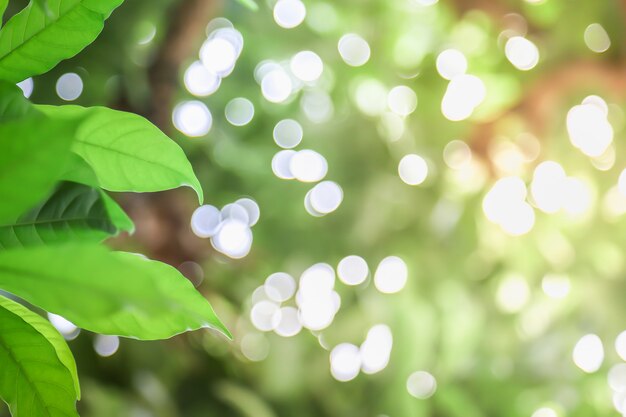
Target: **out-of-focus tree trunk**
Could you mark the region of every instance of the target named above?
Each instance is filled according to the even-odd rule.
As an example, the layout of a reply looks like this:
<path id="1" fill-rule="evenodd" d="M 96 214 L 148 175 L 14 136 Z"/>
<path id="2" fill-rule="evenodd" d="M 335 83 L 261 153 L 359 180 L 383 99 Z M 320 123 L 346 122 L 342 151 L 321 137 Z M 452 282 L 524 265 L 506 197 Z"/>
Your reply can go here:
<path id="1" fill-rule="evenodd" d="M 148 78 L 152 96 L 147 117 L 162 130 L 167 133 L 171 130 L 171 112 L 175 93 L 179 87 L 179 74 L 182 64 L 197 53 L 208 23 L 221 9 L 223 0 L 183 0 L 176 3 L 171 13 L 170 23 L 165 37 L 155 56 L 154 60 L 148 70 Z"/>
<path id="2" fill-rule="evenodd" d="M 122 238 L 111 243 L 115 246 L 124 246 L 137 242 L 149 257 L 163 261 L 177 267 L 185 261 L 198 261 L 206 257 L 210 250 L 209 241 L 197 239 L 192 233 L 189 224 L 190 216 L 196 206 L 188 188 L 184 188 L 160 193 L 134 194 L 125 195 L 119 200 L 136 224 L 136 233 L 130 242 Z M 147 118 L 168 135 L 172 130 L 171 116 L 177 91 L 181 88 L 179 75 L 184 65 L 197 54 L 199 47 L 205 36 L 206 27 L 210 20 L 219 14 L 223 4 L 222 0 L 181 0 L 174 3 L 170 15 L 167 31 L 147 71 L 151 95 L 150 102 L 144 114 Z M 136 109 L 125 109 L 141 113 Z"/>

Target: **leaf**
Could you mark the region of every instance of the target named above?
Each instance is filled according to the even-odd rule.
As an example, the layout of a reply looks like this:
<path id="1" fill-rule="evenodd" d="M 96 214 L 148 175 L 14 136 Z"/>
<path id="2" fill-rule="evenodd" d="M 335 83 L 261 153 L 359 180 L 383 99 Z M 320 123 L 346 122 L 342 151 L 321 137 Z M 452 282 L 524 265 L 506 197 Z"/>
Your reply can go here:
<path id="1" fill-rule="evenodd" d="M 254 0 L 239 0 L 237 1 L 245 7 L 251 10 L 256 11 L 258 10 L 258 6 Z"/>
<path id="2" fill-rule="evenodd" d="M 0 248 L 6 249 L 14 247 L 31 246 L 46 244 L 62 243 L 68 241 L 98 242 L 121 231 L 130 231 L 134 229 L 132 222 L 115 202 L 102 191 L 84 185 L 64 181 L 46 201 L 10 223 L 0 226 Z"/>
<path id="3" fill-rule="evenodd" d="M 51 324 L 41 317 L 17 303 L 0 296 L 0 361 L 2 368 L 0 375 L 0 396 L 9 405 L 12 417 L 78 417 L 76 410 L 76 399 L 80 397 L 75 363 L 71 353 L 65 342 Z"/>
<path id="4" fill-rule="evenodd" d="M 49 13 L 33 1 L 20 12 L 12 17 L 0 31 L 0 78 L 16 83 L 34 75 L 45 73 L 63 60 L 72 57 L 96 39 L 103 28 L 104 22 L 113 10 L 121 4 L 124 0 L 47 0 Z"/>
<path id="5" fill-rule="evenodd" d="M 84 184 L 98 189 L 100 186 L 94 172 L 88 164 L 78 155 L 72 154 L 66 170 L 62 177 L 63 180 Z M 108 196 L 105 192 L 101 191 L 104 201 L 107 206 L 109 215 L 114 225 L 120 230 L 127 231 L 131 234 L 134 232 L 134 225 L 132 221 L 113 199 Z"/>
<path id="6" fill-rule="evenodd" d="M 0 296 L 0 309 L 5 308 L 8 310 L 13 311 L 20 316 L 40 333 L 51 343 L 55 350 L 59 359 L 68 370 L 72 376 L 77 399 L 80 399 L 80 386 L 76 366 L 73 355 L 65 340 L 53 326 L 45 319 L 29 310 L 25 307 L 5 297 Z"/>
<path id="7" fill-rule="evenodd" d="M 65 168 L 65 164 L 70 154 L 71 141 L 74 134 L 74 126 L 70 123 L 60 120 L 53 120 L 40 114 L 36 114 L 31 116 L 9 121 L 0 125 L 0 203 L 0 222 L 4 223 L 12 220 L 34 206 L 51 192 L 53 187 Z"/>
<path id="8" fill-rule="evenodd" d="M 129 233 L 129 234 L 133 234 L 135 230 L 135 226 L 133 222 L 123 209 L 119 206 L 115 200 L 108 196 L 106 192 L 99 190 L 100 193 L 110 220 L 115 227 L 116 227 L 118 231 L 125 231 Z"/>
<path id="9" fill-rule="evenodd" d="M 79 155 L 72 153 L 67 164 L 65 172 L 62 174 L 61 179 L 66 181 L 70 181 L 94 187 L 100 187 L 100 185 L 94 171 Z"/>
<path id="10" fill-rule="evenodd" d="M 179 146 L 143 117 L 133 114 L 100 107 L 85 108 L 80 106 L 35 106 L 50 117 L 73 120 L 82 119 L 77 131 L 73 147 L 74 152 L 81 156 L 93 169 L 102 188 L 111 191 L 153 192 L 188 186 L 195 190 L 201 204 L 203 200 L 202 189 L 185 154 Z"/>
<path id="11" fill-rule="evenodd" d="M 45 12 L 47 16 L 53 16 L 53 14 L 49 7 L 48 0 L 34 0 L 34 3 Z"/>
<path id="12" fill-rule="evenodd" d="M 5 122 L 14 119 L 23 117 L 35 111 L 29 101 L 25 98 L 21 89 L 15 84 L 3 81 L 0 81 L 0 122 Z"/>
<path id="13" fill-rule="evenodd" d="M 2 27 L 3 19 L 4 14 L 8 5 L 9 0 L 0 0 L 0 28 Z"/>
<path id="14" fill-rule="evenodd" d="M 111 252 L 98 245 L 67 244 L 58 246 L 23 248 L 0 252 L 0 288 L 14 294 L 43 309 L 61 315 L 80 327 L 97 333 L 117 335 L 146 340 L 163 339 L 186 331 L 209 327 L 220 331 L 230 338 L 230 333 L 219 320 L 208 302 L 179 271 L 168 265 L 147 259 L 139 255 L 121 252 Z"/>

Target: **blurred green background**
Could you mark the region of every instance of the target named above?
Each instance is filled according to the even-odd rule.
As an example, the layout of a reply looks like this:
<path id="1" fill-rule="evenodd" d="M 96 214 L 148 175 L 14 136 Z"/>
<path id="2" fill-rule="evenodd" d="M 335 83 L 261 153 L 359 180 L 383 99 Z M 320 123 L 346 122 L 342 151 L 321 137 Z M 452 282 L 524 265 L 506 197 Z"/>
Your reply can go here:
<path id="1" fill-rule="evenodd" d="M 136 235 L 117 238 L 111 246 L 141 252 L 179 267 L 209 300 L 235 336 L 231 343 L 213 331 L 198 331 L 161 342 L 120 341 L 119 349 L 106 358 L 93 349 L 98 337 L 83 331 L 71 341 L 83 387 L 79 411 L 85 417 L 320 416 L 347 417 L 618 416 L 626 397 L 626 336 L 618 337 L 626 328 L 624 247 L 626 243 L 626 174 L 622 178 L 626 89 L 626 2 L 617 0 L 302 0 L 259 1 L 257 12 L 231 0 L 132 0 L 116 9 L 96 43 L 31 83 L 34 103 L 61 104 L 78 92 L 73 104 L 109 106 L 145 115 L 183 147 L 204 187 L 206 203 L 220 208 L 245 196 L 255 200 L 261 211 L 248 255 L 235 260 L 192 232 L 190 221 L 197 204 L 190 189 L 147 195 L 115 195 L 137 224 Z M 318 217 L 306 196 L 316 183 L 278 178 L 271 165 L 280 148 L 273 137 L 277 122 L 292 118 L 302 126 L 303 138 L 294 150 L 311 149 L 322 155 L 329 169 L 324 179 L 341 186 L 342 198 L 337 209 Z M 301 298 L 282 301 L 265 282 L 272 273 L 287 272 L 297 282 L 309 266 L 324 262 L 334 269 L 348 255 L 362 256 L 369 268 L 364 283 L 346 285 L 347 275 L 319 267 L 315 276 L 332 277 L 340 307 L 317 326 L 306 320 Z M 291 337 L 280 336 L 281 307 L 299 306 L 303 328 Z M 208 81 L 186 73 L 206 45 L 200 70 L 226 65 L 215 92 Z M 247 98 L 254 107 L 254 116 L 225 110 L 234 98 Z M 175 126 L 172 121 L 175 106 L 191 101 L 197 110 Z M 383 334 L 369 353 L 361 346 L 375 325 Z M 235 49 L 209 48 L 214 39 L 226 39 Z M 294 58 L 299 51 L 312 51 L 316 57 L 301 62 Z M 378 363 L 377 372 L 364 372 L 370 359 Z M 67 73 L 78 74 L 82 88 L 73 79 L 59 80 Z M 394 255 L 390 273 L 382 260 Z M 319 304 L 309 314 L 327 314 Z M 242 127 L 227 121 L 242 116 Z"/>

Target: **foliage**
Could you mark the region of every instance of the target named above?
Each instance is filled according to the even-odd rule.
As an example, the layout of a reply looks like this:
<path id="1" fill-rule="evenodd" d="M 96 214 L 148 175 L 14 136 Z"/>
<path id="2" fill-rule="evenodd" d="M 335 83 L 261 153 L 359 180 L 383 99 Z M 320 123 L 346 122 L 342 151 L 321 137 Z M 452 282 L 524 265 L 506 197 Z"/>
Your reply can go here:
<path id="1" fill-rule="evenodd" d="M 77 416 L 74 403 L 80 396 L 76 366 L 73 358 L 65 341 L 48 321 L 19 304 L 4 297 L 0 301 L 0 329 L 0 355 L 3 365 L 3 371 L 0 383 L 0 394 L 9 405 L 13 416 L 37 416 L 42 415 Z"/>
<path id="2" fill-rule="evenodd" d="M 48 321 L 11 299 L 17 297 L 39 308 L 68 318 L 82 328 L 103 334 L 125 336 L 143 340 L 164 339 L 189 330 L 214 328 L 230 336 L 208 303 L 176 269 L 135 254 L 107 250 L 97 243 L 123 232 L 134 232 L 133 222 L 104 190 L 138 192 L 167 190 L 185 185 L 193 187 L 202 203 L 202 189 L 182 150 L 158 129 L 140 116 L 100 107 L 58 106 L 35 106 L 27 101 L 15 83 L 50 70 L 62 60 L 74 56 L 93 41 L 102 30 L 104 22 L 121 1 L 79 0 L 31 1 L 21 12 L 12 16 L 0 30 L 0 201 L 0 289 L 5 291 L 0 297 L 0 395 L 15 417 L 77 416 L 75 402 L 80 396 L 76 366 L 65 340 Z"/>

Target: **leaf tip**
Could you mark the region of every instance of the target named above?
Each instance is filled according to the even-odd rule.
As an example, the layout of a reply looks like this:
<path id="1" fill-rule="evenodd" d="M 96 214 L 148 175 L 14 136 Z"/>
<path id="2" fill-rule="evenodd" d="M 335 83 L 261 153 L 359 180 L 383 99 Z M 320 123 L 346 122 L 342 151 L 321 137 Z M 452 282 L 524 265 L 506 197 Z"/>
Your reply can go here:
<path id="1" fill-rule="evenodd" d="M 217 331 L 226 337 L 229 341 L 230 341 L 234 340 L 232 335 L 226 326 L 222 323 L 220 319 L 216 317 L 215 320 L 211 321 L 211 323 L 207 323 L 205 327 L 210 328 Z"/>
<path id="2" fill-rule="evenodd" d="M 192 182 L 194 183 L 187 183 L 182 185 L 192 188 L 195 192 L 196 192 L 200 206 L 204 203 L 204 197 L 202 188 L 197 178 Z"/>

